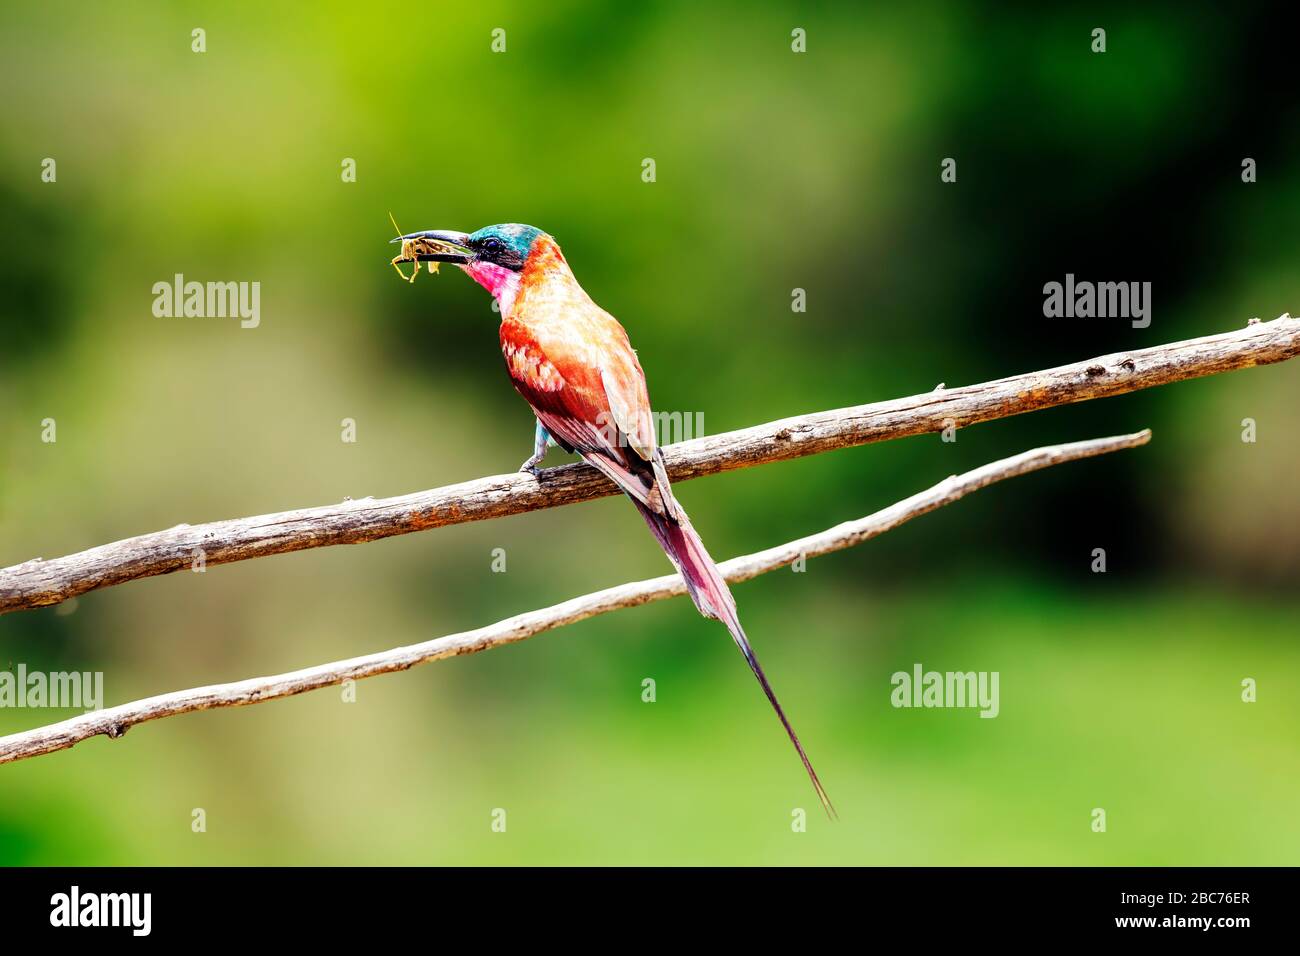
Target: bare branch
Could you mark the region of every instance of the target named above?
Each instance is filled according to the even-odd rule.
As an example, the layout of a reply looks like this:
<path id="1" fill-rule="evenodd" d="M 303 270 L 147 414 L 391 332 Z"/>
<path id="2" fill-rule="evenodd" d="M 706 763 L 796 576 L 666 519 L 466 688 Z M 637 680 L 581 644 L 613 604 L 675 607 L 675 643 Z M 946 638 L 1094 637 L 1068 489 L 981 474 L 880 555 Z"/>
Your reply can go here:
<path id="1" fill-rule="evenodd" d="M 894 438 L 939 431 L 1051 407 L 1130 392 L 1172 382 L 1287 360 L 1300 354 L 1300 321 L 1285 315 L 1271 322 L 1253 323 L 1237 331 L 1106 356 L 975 385 L 934 391 L 901 399 L 809 414 L 675 444 L 665 449 L 668 471 L 675 481 Z M 539 479 L 526 474 L 499 475 L 393 498 L 347 501 L 341 504 L 173 528 L 112 543 L 52 560 L 38 559 L 0 570 L 0 613 L 55 604 L 88 591 L 188 568 L 200 553 L 208 566 L 316 547 L 358 543 L 458 523 L 499 517 L 616 494 L 614 486 L 584 463 L 546 470 Z"/>
<path id="2" fill-rule="evenodd" d="M 193 711 L 249 705 L 359 679 L 407 669 L 420 664 L 518 642 L 531 636 L 591 617 L 684 594 L 686 589 L 680 575 L 675 574 L 605 589 L 543 609 L 527 612 L 480 629 L 441 637 L 426 642 L 277 675 L 174 692 L 88 713 L 48 726 L 0 738 L 0 764 L 61 750 L 100 734 L 115 738 L 135 724 Z M 1146 444 L 1150 438 L 1149 429 L 1135 434 L 1038 448 L 946 479 L 931 488 L 873 514 L 779 546 L 722 563 L 720 567 L 728 582 L 740 582 L 788 565 L 800 557 L 813 557 L 851 547 L 999 481 L 1051 466 Z"/>

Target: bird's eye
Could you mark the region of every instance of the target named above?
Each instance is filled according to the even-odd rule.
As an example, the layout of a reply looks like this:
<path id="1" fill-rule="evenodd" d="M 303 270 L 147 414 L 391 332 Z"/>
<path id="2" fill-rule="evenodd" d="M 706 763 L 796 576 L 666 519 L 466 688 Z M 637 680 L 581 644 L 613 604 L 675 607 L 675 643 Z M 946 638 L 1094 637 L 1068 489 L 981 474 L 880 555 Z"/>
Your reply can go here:
<path id="1" fill-rule="evenodd" d="M 494 254 L 498 253 L 502 250 L 503 246 L 502 242 L 498 239 L 494 237 L 490 237 L 484 241 L 483 249 L 490 254 Z"/>

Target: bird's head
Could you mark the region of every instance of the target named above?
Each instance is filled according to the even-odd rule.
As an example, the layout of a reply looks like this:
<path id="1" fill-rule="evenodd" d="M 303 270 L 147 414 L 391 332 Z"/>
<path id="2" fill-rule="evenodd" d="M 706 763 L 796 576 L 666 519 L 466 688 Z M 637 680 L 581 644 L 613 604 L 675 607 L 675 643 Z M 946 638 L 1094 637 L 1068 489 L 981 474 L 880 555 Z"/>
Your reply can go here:
<path id="1" fill-rule="evenodd" d="M 419 260 L 451 263 L 460 267 L 499 300 L 506 296 L 512 298 L 522 273 L 541 238 L 558 251 L 548 234 L 535 227 L 523 224 L 511 223 L 487 226 L 469 234 L 456 231 L 431 230 L 408 234 L 391 241 L 396 243 L 416 239 L 426 239 L 440 247 L 438 252 L 419 255 Z M 504 314 L 506 302 L 502 301 Z"/>

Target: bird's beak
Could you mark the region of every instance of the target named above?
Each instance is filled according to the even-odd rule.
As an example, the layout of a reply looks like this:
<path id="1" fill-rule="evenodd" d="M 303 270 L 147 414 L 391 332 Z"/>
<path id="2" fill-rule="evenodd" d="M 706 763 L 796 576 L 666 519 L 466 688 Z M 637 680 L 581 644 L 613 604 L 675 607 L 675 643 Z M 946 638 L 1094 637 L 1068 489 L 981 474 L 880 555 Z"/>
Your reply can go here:
<path id="1" fill-rule="evenodd" d="M 424 240 L 434 246 L 437 251 L 431 252 L 422 252 L 416 255 L 415 260 L 423 262 L 442 262 L 458 264 L 466 264 L 474 258 L 474 252 L 466 245 L 470 236 L 464 232 L 430 230 L 403 235 L 390 241 L 394 243 L 403 243 L 413 240 Z"/>

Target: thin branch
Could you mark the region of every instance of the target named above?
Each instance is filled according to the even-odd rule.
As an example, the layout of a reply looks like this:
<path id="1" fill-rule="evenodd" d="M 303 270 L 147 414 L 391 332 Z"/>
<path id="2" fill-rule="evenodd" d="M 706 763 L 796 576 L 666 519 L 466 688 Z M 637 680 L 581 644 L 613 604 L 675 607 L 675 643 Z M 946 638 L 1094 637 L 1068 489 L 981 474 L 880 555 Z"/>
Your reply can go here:
<path id="1" fill-rule="evenodd" d="M 537 634 L 592 617 L 686 593 L 681 576 L 675 574 L 605 589 L 543 609 L 531 611 L 476 630 L 449 635 L 418 644 L 275 675 L 169 693 L 86 714 L 48 726 L 0 738 L 0 764 L 61 750 L 102 733 L 115 739 L 135 724 L 193 711 L 249 705 L 359 679 L 406 669 L 421 664 L 518 642 Z M 744 581 L 785 566 L 802 557 L 813 557 L 852 547 L 1001 480 L 1055 465 L 1147 444 L 1151 433 L 1148 429 L 1139 433 L 1039 448 L 949 478 L 928 489 L 873 514 L 779 546 L 723 562 L 720 567 L 728 582 Z"/>
<path id="2" fill-rule="evenodd" d="M 1254 322 L 1236 331 L 1106 356 L 975 385 L 933 391 L 900 399 L 804 415 L 671 445 L 664 450 L 669 475 L 677 481 L 894 438 L 940 431 L 1056 406 L 1126 393 L 1167 383 L 1287 360 L 1300 354 L 1300 321 L 1287 315 L 1267 323 Z M 201 553 L 205 567 L 310 548 L 363 542 L 453 524 L 498 517 L 583 501 L 616 493 L 614 486 L 584 463 L 549 469 L 539 478 L 524 474 L 499 475 L 393 498 L 346 501 L 341 504 L 173 528 L 112 543 L 51 560 L 36 559 L 0 571 L 0 613 L 55 604 L 88 591 L 189 568 Z"/>

